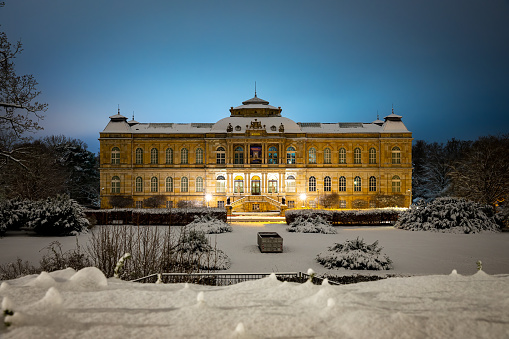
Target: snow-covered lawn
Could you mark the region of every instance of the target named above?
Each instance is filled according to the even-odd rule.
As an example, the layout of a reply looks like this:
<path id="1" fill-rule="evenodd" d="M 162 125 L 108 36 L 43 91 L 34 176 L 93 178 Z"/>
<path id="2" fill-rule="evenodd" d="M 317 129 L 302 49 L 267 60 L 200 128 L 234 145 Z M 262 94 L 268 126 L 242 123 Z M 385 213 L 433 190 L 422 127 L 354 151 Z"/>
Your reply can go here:
<path id="1" fill-rule="evenodd" d="M 7 338 L 164 338 L 287 338 L 291 337 L 310 338 L 509 338 L 509 233 L 457 234 L 406 231 L 387 227 L 340 227 L 337 234 L 292 233 L 285 231 L 286 224 L 233 224 L 233 232 L 209 236 L 231 259 L 232 265 L 228 272 L 278 272 L 306 271 L 311 268 L 320 275 L 324 273 L 350 275 L 355 273 L 417 275 L 342 286 L 319 286 L 308 284 L 282 283 L 272 277 L 225 287 L 214 287 L 180 284 L 163 285 L 130 283 L 111 278 L 107 280 L 93 268 L 78 275 L 71 269 L 45 274 L 28 276 L 5 283 L 0 287 L 0 297 L 17 314 L 7 320 L 13 323 L 8 330 L 0 323 L 0 336 Z M 384 251 L 393 261 L 394 269 L 389 271 L 353 271 L 342 269 L 326 269 L 315 261 L 316 255 L 333 244 L 357 237 L 363 238 L 368 244 L 378 240 Z M 41 254 L 40 250 L 56 239 L 62 243 L 64 250 L 75 247 L 75 238 L 30 237 L 22 235 L 10 235 L 0 239 L 0 265 L 19 257 L 37 263 Z M 284 253 L 260 253 L 256 245 L 256 234 L 261 231 L 277 231 L 284 239 Z M 89 235 L 79 235 L 80 246 L 85 246 Z M 483 261 L 483 271 L 477 272 L 477 260 Z M 450 274 L 454 268 L 460 274 Z"/>
<path id="2" fill-rule="evenodd" d="M 7 338 L 318 338 L 506 338 L 509 334 L 509 275 L 490 276 L 481 271 L 473 275 L 466 276 L 458 274 L 398 278 L 340 286 L 287 283 L 279 282 L 274 276 L 227 287 L 212 287 L 187 284 L 143 284 L 124 282 L 113 278 L 106 280 L 96 268 L 87 268 L 77 273 L 71 269 L 45 274 L 29 276 L 5 283 L 0 288 L 0 295 L 4 300 L 4 307 L 17 313 L 5 319 L 12 324 L 7 330 L 0 325 L 0 336 Z"/>

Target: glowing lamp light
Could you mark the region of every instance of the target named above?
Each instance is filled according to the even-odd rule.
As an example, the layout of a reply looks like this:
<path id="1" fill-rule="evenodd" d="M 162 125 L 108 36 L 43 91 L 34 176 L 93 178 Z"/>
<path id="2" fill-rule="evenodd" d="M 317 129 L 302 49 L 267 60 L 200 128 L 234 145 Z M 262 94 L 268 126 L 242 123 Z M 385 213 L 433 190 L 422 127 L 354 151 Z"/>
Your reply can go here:
<path id="1" fill-rule="evenodd" d="M 306 199 L 306 194 L 302 193 L 301 195 L 300 193 L 300 199 L 303 201 L 307 200 Z"/>
<path id="2" fill-rule="evenodd" d="M 207 194 L 206 193 L 205 198 L 208 203 L 212 198 L 213 197 L 209 194 Z"/>

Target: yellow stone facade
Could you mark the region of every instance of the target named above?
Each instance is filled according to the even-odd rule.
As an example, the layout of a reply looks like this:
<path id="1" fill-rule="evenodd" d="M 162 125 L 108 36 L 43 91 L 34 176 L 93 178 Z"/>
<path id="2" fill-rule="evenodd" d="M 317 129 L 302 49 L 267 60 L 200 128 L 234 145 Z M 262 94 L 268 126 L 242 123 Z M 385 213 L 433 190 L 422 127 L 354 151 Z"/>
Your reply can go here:
<path id="1" fill-rule="evenodd" d="M 281 116 L 281 107 L 276 108 L 256 96 L 230 111 L 230 116 L 215 123 L 166 124 L 140 123 L 126 118 L 119 113 L 110 117 L 110 122 L 100 134 L 100 160 L 101 208 L 109 208 L 112 196 L 133 197 L 135 207 L 143 207 L 144 200 L 152 196 L 163 196 L 165 203 L 159 207 L 177 206 L 179 201 L 192 201 L 198 205 L 217 207 L 231 207 L 234 212 L 277 211 L 295 207 L 319 207 L 319 197 L 334 192 L 339 194 L 340 208 L 374 208 L 380 196 L 397 196 L 400 206 L 409 206 L 411 199 L 412 156 L 412 136 L 403 123 L 400 116 L 393 113 L 385 117 L 385 121 L 377 120 L 371 123 L 298 123 Z"/>

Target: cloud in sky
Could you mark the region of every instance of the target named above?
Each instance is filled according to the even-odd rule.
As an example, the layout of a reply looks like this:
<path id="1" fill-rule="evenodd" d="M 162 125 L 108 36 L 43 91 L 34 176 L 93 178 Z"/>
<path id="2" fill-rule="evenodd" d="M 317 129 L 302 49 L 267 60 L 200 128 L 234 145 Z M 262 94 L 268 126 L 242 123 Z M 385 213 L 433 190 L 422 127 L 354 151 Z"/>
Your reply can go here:
<path id="1" fill-rule="evenodd" d="M 228 1 L 68 1 L 6 0 L 6 6 L 0 9 L 0 26 L 13 41 L 21 38 L 25 50 L 16 62 L 19 73 L 33 73 L 43 93 L 40 98 L 50 105 L 43 122 L 44 134 L 63 134 L 85 140 L 95 152 L 98 148 L 98 136 L 119 104 L 122 114 L 131 117 L 133 110 L 139 122 L 214 122 L 228 115 L 228 108 L 254 96 L 254 82 L 257 81 L 259 96 L 282 108 L 284 116 L 303 122 L 369 122 L 390 113 L 392 105 L 418 140 L 443 141 L 451 138 L 474 139 L 481 135 L 507 132 L 509 124 L 509 96 L 507 92 L 509 73 L 509 3 L 502 0 L 483 1 L 467 0 L 412 2 L 401 0 L 371 1 L 264 1 L 250 2 Z"/>

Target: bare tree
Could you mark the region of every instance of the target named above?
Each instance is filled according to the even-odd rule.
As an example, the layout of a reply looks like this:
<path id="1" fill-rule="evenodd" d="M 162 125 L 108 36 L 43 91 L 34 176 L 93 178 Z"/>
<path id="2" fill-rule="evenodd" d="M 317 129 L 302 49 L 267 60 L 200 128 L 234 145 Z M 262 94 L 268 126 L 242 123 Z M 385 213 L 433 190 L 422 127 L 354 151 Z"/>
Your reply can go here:
<path id="1" fill-rule="evenodd" d="M 493 136 L 481 137 L 475 141 L 471 150 L 466 156 L 454 163 L 451 175 L 454 187 L 454 193 L 459 196 L 478 202 L 486 204 L 494 205 L 509 198 L 509 134 L 501 136 Z"/>
<path id="2" fill-rule="evenodd" d="M 22 75 L 20 76 L 16 74 L 14 60 L 23 50 L 21 41 L 17 41 L 14 45 L 9 42 L 7 36 L 4 32 L 0 32 L 0 161 L 0 169 L 8 161 L 13 161 L 17 164 L 25 167 L 18 154 L 24 150 L 17 147 L 17 143 L 21 141 L 26 141 L 26 133 L 38 131 L 42 129 L 38 122 L 43 118 L 42 114 L 47 108 L 47 103 L 40 103 L 35 100 L 40 93 L 37 89 L 38 84 L 33 75 Z M 0 3 L 0 7 L 3 7 L 3 3 Z"/>

